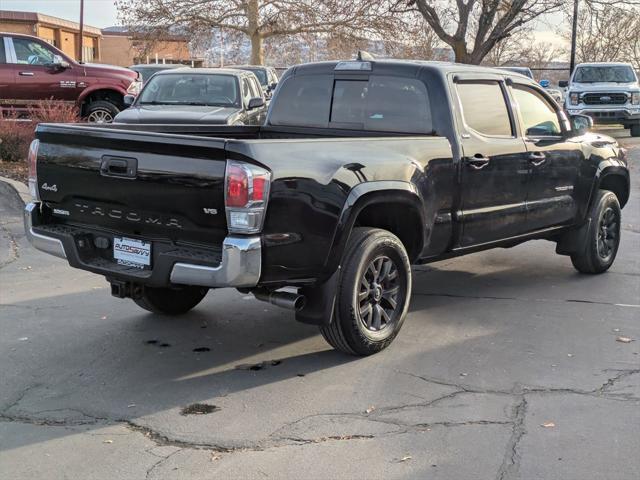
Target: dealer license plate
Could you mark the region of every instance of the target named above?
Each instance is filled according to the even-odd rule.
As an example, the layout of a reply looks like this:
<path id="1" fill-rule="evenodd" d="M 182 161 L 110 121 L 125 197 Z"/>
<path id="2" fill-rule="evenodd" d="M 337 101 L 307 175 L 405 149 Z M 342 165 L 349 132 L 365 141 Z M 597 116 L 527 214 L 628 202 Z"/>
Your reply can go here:
<path id="1" fill-rule="evenodd" d="M 150 242 L 123 237 L 114 237 L 113 244 L 113 255 L 118 264 L 142 269 L 150 267 L 151 261 L 151 246 Z"/>

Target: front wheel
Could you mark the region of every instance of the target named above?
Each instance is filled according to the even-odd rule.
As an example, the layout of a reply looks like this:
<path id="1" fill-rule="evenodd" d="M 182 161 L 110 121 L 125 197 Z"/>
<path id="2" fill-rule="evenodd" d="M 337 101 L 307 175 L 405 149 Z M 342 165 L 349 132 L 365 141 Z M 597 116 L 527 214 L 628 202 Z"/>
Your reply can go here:
<path id="1" fill-rule="evenodd" d="M 605 190 L 599 190 L 591 208 L 590 215 L 591 222 L 585 233 L 586 236 L 583 251 L 571 255 L 572 264 L 581 273 L 595 274 L 605 272 L 613 263 L 617 253 L 620 241 L 621 211 L 617 197 L 613 192 Z"/>
<path id="2" fill-rule="evenodd" d="M 108 101 L 101 100 L 91 102 L 86 108 L 85 115 L 86 120 L 90 123 L 95 123 L 99 124 L 104 123 L 111 123 L 114 121 L 115 117 L 120 111 L 116 105 Z"/>
<path id="3" fill-rule="evenodd" d="M 141 296 L 133 299 L 136 304 L 142 308 L 151 312 L 166 315 L 179 315 L 187 312 L 199 304 L 206 295 L 209 289 L 202 287 L 188 286 L 179 288 L 164 288 L 144 287 Z"/>
<path id="4" fill-rule="evenodd" d="M 364 356 L 376 353 L 387 347 L 397 335 L 403 323 L 408 309 L 411 290 L 411 275 L 410 262 L 404 246 L 400 240 L 389 231 L 373 228 L 359 228 L 354 229 L 349 239 L 343 260 L 341 274 L 338 284 L 334 317 L 331 323 L 320 327 L 322 335 L 335 349 L 349 354 Z"/>

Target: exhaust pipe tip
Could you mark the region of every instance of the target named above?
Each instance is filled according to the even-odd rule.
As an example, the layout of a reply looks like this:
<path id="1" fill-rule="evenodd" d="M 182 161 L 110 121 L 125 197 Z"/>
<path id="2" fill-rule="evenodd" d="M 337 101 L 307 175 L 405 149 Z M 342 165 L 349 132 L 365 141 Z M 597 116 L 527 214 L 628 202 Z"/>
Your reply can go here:
<path id="1" fill-rule="evenodd" d="M 298 311 L 302 310 L 306 304 L 306 297 L 297 293 L 287 292 L 271 291 L 257 290 L 253 292 L 256 299 L 267 302 L 279 307 L 291 310 Z"/>

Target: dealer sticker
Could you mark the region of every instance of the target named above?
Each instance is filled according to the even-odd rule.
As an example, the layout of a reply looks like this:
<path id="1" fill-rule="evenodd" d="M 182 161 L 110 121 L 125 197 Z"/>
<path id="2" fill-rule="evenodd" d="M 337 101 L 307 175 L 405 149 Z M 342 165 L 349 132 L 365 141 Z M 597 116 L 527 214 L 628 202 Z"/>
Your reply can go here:
<path id="1" fill-rule="evenodd" d="M 142 268 L 150 266 L 151 260 L 151 243 L 143 241 L 124 237 L 114 237 L 113 246 L 113 255 L 118 264 L 123 265 L 130 266 L 138 268 Z"/>

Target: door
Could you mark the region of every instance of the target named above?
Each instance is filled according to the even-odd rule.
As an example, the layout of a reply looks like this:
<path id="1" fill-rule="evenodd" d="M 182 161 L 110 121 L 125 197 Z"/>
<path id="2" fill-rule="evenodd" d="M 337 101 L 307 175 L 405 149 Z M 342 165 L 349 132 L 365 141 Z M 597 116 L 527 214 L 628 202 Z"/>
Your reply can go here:
<path id="1" fill-rule="evenodd" d="M 508 105 L 506 88 L 501 78 L 495 80 L 458 80 L 454 88 L 457 93 L 460 105 L 459 131 L 463 153 L 460 175 L 461 193 L 459 219 L 462 223 L 460 246 L 465 247 L 487 243 L 526 233 L 526 201 L 528 174 L 527 152 L 523 139 L 518 137 L 514 117 Z"/>
<path id="2" fill-rule="evenodd" d="M 242 78 L 243 92 L 243 104 L 245 111 L 245 119 L 242 121 L 247 125 L 258 125 L 262 123 L 264 107 L 260 107 L 249 110 L 248 107 L 249 102 L 252 98 L 261 97 L 263 96 L 261 88 L 256 78 L 246 76 Z"/>
<path id="3" fill-rule="evenodd" d="M 510 89 L 517 106 L 519 120 L 528 152 L 530 175 L 527 198 L 527 223 L 531 229 L 535 230 L 572 223 L 577 213 L 577 203 L 575 199 L 580 167 L 583 163 L 584 157 L 581 146 L 581 142 L 569 141 L 563 126 L 557 105 L 548 99 L 539 90 L 527 85 L 514 84 Z"/>
<path id="4" fill-rule="evenodd" d="M 58 53 L 49 48 L 45 42 L 29 38 L 19 37 L 13 37 L 12 42 L 15 55 L 15 98 L 25 104 L 24 100 L 34 100 L 49 99 L 75 101 L 78 95 L 76 85 L 76 80 L 72 65 L 67 68 L 53 67 L 54 57 Z"/>
<path id="5" fill-rule="evenodd" d="M 13 107 L 13 99 L 15 79 L 14 65 L 8 61 L 7 49 L 5 43 L 5 38 L 0 36 L 0 109 L 4 110 Z"/>

